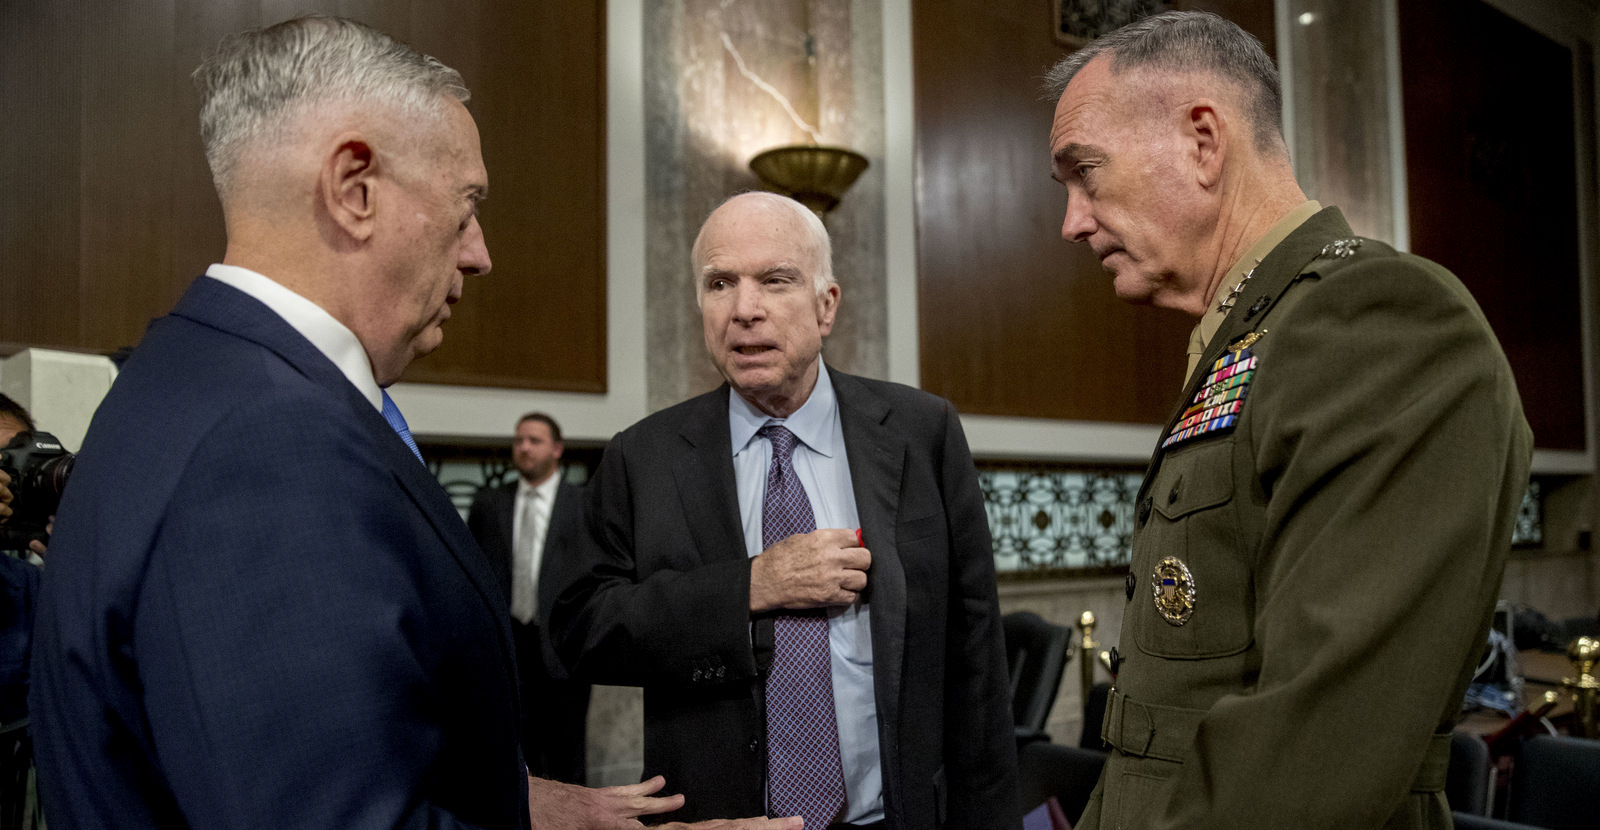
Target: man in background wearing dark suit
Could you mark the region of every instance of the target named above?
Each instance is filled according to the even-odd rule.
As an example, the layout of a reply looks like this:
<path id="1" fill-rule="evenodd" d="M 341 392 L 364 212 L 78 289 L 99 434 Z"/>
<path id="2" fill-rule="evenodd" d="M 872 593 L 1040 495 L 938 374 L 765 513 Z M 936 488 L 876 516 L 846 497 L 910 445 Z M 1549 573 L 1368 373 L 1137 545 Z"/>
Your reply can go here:
<path id="1" fill-rule="evenodd" d="M 491 264 L 475 208 L 489 184 L 461 76 L 443 64 L 356 22 L 310 17 L 228 37 L 197 72 L 203 138 L 228 229 L 225 259 L 193 283 L 174 311 L 153 323 L 95 415 L 61 507 L 36 625 L 31 706 L 43 806 L 53 826 L 77 828 L 636 828 L 633 816 L 676 808 L 681 798 L 648 799 L 661 781 L 602 791 L 528 778 L 518 752 L 515 665 L 504 589 L 440 486 L 427 471 L 399 412 L 384 391 L 413 359 L 435 349 L 466 276 L 487 273 Z"/>
<path id="2" fill-rule="evenodd" d="M 552 610 L 552 630 L 565 659 L 580 678 L 645 687 L 645 774 L 666 773 L 687 797 L 686 815 L 745 814 L 804 815 L 807 830 L 843 826 L 980 830 L 1018 827 L 1017 766 L 989 531 L 978 481 L 957 414 L 947 401 L 906 386 L 854 377 L 825 366 L 820 353 L 840 300 L 826 231 L 817 217 L 793 199 L 751 192 L 730 199 L 707 219 L 692 252 L 706 347 L 728 384 L 644 419 L 613 440 L 589 489 L 583 564 Z"/>
<path id="3" fill-rule="evenodd" d="M 585 783 L 586 721 L 590 697 L 590 684 L 570 680 L 557 660 L 538 620 L 553 598 L 543 595 L 556 582 L 551 576 L 571 560 L 582 529 L 582 488 L 562 481 L 560 461 L 564 448 L 559 424 L 547 414 L 535 412 L 524 415 L 516 425 L 512 449 L 518 480 L 502 486 L 482 489 L 475 498 L 468 517 L 468 527 L 508 584 L 520 682 L 523 720 L 519 739 L 531 774 L 575 784 Z"/>

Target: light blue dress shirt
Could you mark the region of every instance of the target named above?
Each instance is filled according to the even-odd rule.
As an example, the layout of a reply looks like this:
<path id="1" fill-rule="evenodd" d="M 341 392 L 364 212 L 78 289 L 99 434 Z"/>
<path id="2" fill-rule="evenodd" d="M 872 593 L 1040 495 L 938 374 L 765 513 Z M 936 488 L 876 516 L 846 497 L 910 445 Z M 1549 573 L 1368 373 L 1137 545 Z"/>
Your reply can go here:
<path id="1" fill-rule="evenodd" d="M 738 501 L 748 556 L 754 557 L 762 551 L 762 506 L 771 457 L 771 442 L 755 433 L 768 422 L 784 424 L 798 439 L 793 458 L 794 469 L 809 498 L 818 528 L 860 528 L 836 396 L 825 366 L 820 361 L 816 387 L 802 407 L 786 419 L 772 419 L 734 392 L 730 392 L 729 415 Z M 876 822 L 884 818 L 870 622 L 867 604 L 859 601 L 848 607 L 828 609 L 832 676 L 847 802 L 842 821 L 855 824 Z"/>

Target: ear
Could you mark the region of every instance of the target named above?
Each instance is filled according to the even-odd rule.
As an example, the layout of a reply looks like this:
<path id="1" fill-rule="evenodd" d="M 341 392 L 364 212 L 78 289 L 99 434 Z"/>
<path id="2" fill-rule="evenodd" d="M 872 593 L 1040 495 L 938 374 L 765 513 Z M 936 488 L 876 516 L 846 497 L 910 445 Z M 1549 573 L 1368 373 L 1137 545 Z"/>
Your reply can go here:
<path id="1" fill-rule="evenodd" d="M 354 240 L 364 242 L 373 235 L 375 223 L 375 184 L 378 172 L 376 155 L 367 140 L 359 133 L 352 132 L 339 136 L 334 143 L 334 150 L 325 157 L 319 171 L 318 188 L 319 195 L 332 221 Z"/>
<path id="2" fill-rule="evenodd" d="M 830 334 L 836 315 L 841 294 L 841 289 L 837 283 L 831 283 L 818 298 L 818 321 L 821 336 L 826 336 Z"/>
<path id="3" fill-rule="evenodd" d="M 559 459 L 562 457 L 564 450 L 564 442 L 560 441 L 553 442 L 553 454 L 554 458 Z"/>
<path id="4" fill-rule="evenodd" d="M 1185 125 L 1188 138 L 1192 141 L 1195 155 L 1197 182 L 1202 188 L 1210 189 L 1220 181 L 1228 144 L 1228 124 L 1214 103 L 1206 99 L 1200 99 L 1189 105 L 1186 111 Z"/>

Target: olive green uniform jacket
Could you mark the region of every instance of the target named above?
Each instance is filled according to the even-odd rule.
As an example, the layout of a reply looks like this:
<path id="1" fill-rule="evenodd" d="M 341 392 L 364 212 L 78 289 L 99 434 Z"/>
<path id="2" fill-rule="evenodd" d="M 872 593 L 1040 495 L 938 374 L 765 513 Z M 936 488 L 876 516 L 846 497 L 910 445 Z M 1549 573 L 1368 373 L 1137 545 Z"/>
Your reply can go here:
<path id="1" fill-rule="evenodd" d="M 1188 383 L 1183 406 L 1190 404 L 1221 360 L 1253 332 L 1255 365 L 1235 424 L 1156 450 L 1137 505 L 1128 601 L 1120 640 L 1121 665 L 1102 735 L 1114 748 L 1079 828 L 1449 828 L 1442 788 L 1451 728 L 1485 639 L 1501 580 L 1512 524 L 1527 482 L 1532 440 L 1506 359 L 1478 306 L 1457 279 L 1439 265 L 1368 240 L 1327 247 L 1354 235 L 1338 210 L 1330 207 L 1307 220 L 1259 264 Z M 1191 597 L 1183 599 L 1183 577 L 1164 587 L 1154 575 L 1167 556 L 1187 567 Z M 1164 588 L 1171 616 L 1188 618 L 1174 625 L 1157 608 Z"/>

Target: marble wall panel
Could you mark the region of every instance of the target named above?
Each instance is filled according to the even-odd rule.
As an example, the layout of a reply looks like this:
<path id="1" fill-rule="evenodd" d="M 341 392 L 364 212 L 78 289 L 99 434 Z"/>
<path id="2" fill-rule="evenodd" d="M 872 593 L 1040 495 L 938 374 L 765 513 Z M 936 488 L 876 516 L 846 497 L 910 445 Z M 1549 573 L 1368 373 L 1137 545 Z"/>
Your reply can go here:
<path id="1" fill-rule="evenodd" d="M 1384 16 L 1384 0 L 1289 0 L 1290 31 L 1281 56 L 1287 56 L 1285 94 L 1293 103 L 1286 126 L 1297 177 L 1309 198 L 1340 207 L 1356 233 L 1393 243 L 1397 241 L 1393 163 L 1389 134 L 1395 129 L 1389 108 L 1390 75 L 1396 71 L 1386 44 L 1392 36 L 1393 21 Z"/>
<path id="2" fill-rule="evenodd" d="M 772 147 L 803 142 L 850 146 L 873 163 L 827 220 L 843 299 L 833 333 L 824 346 L 826 359 L 844 371 L 876 377 L 887 376 L 886 295 L 882 160 L 884 155 L 881 9 L 878 3 L 859 0 L 675 0 L 647 5 L 645 51 L 648 405 L 654 411 L 715 387 L 722 380 L 705 354 L 688 255 L 703 218 L 727 197 L 759 186 L 747 165 L 752 155 Z"/>

